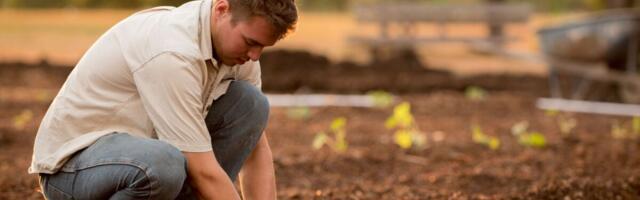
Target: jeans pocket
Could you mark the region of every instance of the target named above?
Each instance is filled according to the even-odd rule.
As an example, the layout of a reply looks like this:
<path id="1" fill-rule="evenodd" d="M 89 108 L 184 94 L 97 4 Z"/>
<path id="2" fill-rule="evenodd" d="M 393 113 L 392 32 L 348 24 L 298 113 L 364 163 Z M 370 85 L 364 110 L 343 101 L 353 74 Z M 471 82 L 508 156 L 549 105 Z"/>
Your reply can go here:
<path id="1" fill-rule="evenodd" d="M 61 190 L 50 184 L 48 184 L 44 187 L 45 189 L 43 192 L 47 200 L 72 200 L 73 198 L 72 196 Z"/>

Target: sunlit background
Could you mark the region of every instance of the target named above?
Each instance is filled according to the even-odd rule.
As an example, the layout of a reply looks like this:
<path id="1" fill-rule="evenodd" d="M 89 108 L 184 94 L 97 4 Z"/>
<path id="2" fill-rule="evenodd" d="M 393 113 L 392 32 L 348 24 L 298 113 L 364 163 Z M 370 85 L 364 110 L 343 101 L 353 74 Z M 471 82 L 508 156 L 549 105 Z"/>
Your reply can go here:
<path id="1" fill-rule="evenodd" d="M 278 184 L 278 197 L 282 199 L 634 199 L 640 199 L 640 89 L 637 60 L 640 28 L 639 0 L 298 0 L 299 18 L 296 30 L 274 46 L 266 49 L 261 58 L 263 90 L 269 97 L 272 108 L 267 132 L 273 152 Z M 73 66 L 100 35 L 116 23 L 139 10 L 161 5 L 180 6 L 185 0 L 0 0 L 0 175 L 0 199 L 42 199 L 35 177 L 27 174 L 36 130 L 43 115 Z"/>

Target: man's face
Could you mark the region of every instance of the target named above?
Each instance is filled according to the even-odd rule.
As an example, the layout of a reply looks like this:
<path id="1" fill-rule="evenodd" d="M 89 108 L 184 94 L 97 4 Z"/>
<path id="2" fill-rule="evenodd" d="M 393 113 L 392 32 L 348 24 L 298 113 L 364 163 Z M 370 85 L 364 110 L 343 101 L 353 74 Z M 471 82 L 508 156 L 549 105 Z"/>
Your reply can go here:
<path id="1" fill-rule="evenodd" d="M 231 20 L 232 17 L 226 5 L 226 1 L 218 1 L 214 7 L 214 14 L 212 18 L 212 38 L 214 47 L 218 57 L 219 61 L 226 65 L 232 66 L 245 63 L 249 60 L 258 61 L 264 47 L 270 46 L 274 45 L 277 40 L 273 33 L 273 27 L 262 17 L 252 17 L 242 20 L 237 20 L 234 24 Z"/>

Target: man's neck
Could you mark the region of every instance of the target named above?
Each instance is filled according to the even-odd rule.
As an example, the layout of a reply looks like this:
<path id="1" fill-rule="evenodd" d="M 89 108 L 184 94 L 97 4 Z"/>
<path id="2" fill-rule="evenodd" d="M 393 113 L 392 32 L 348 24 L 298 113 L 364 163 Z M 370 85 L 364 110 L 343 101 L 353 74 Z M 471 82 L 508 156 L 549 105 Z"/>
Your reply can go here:
<path id="1" fill-rule="evenodd" d="M 211 44 L 212 52 L 212 57 L 219 62 L 221 61 L 218 54 L 217 53 L 214 43 L 213 37 L 212 35 L 211 42 L 212 40 Z"/>

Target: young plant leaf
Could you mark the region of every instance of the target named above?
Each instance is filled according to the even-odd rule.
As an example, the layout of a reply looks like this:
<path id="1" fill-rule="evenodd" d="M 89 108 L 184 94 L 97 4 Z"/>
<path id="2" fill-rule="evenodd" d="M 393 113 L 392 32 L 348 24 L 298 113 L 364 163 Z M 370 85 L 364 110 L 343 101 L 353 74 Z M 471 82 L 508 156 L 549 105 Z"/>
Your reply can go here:
<path id="1" fill-rule="evenodd" d="M 465 89 L 465 95 L 468 99 L 476 101 L 477 100 L 482 100 L 486 98 L 487 94 L 487 92 L 483 89 L 481 87 L 475 86 L 470 86 Z"/>
<path id="2" fill-rule="evenodd" d="M 512 126 L 511 131 L 512 134 L 518 136 L 516 135 L 521 135 L 521 134 L 526 132 L 528 128 L 529 124 L 528 121 L 525 120 L 517 123 Z"/>
<path id="3" fill-rule="evenodd" d="M 558 123 L 561 133 L 561 134 L 566 135 L 570 134 L 572 131 L 577 125 L 577 121 L 575 118 L 569 117 L 564 117 L 560 116 L 559 118 L 558 116 Z"/>
<path id="4" fill-rule="evenodd" d="M 500 141 L 498 138 L 489 136 L 484 134 L 479 126 L 475 125 L 473 126 L 472 127 L 472 140 L 476 143 L 478 143 L 484 145 L 488 147 L 492 150 L 496 150 L 498 149 L 500 145 Z"/>
<path id="5" fill-rule="evenodd" d="M 525 146 L 541 148 L 545 146 L 546 145 L 546 141 L 545 136 L 538 132 L 530 132 L 532 133 L 528 133 L 520 135 L 519 139 L 519 143 Z"/>
<path id="6" fill-rule="evenodd" d="M 559 114 L 559 111 L 554 109 L 548 109 L 550 110 L 545 110 L 545 115 L 551 117 L 553 117 Z"/>
<path id="7" fill-rule="evenodd" d="M 307 107 L 303 106 L 301 107 L 295 107 L 287 109 L 287 116 L 292 119 L 308 119 L 311 115 L 310 109 Z"/>
<path id="8" fill-rule="evenodd" d="M 475 124 L 472 128 L 472 140 L 477 143 L 481 143 L 482 144 L 487 142 L 488 140 L 487 136 L 484 134 L 479 126 L 475 126 Z"/>
<path id="9" fill-rule="evenodd" d="M 408 149 L 411 148 L 412 144 L 412 138 L 411 133 L 405 130 L 399 130 L 395 132 L 394 137 L 395 143 L 399 146 L 404 149 Z"/>
<path id="10" fill-rule="evenodd" d="M 23 110 L 21 113 L 13 117 L 12 121 L 13 123 L 13 127 L 19 130 L 23 130 L 28 123 L 33 120 L 33 112 L 30 110 Z"/>
<path id="11" fill-rule="evenodd" d="M 333 120 L 330 126 L 330 130 L 334 132 L 338 132 L 339 131 L 344 130 L 344 128 L 346 124 L 346 118 L 342 117 L 340 117 Z"/>
<path id="12" fill-rule="evenodd" d="M 427 138 L 425 134 L 418 131 L 412 131 L 412 144 L 415 148 L 419 149 L 423 149 L 426 147 L 427 143 Z"/>
<path id="13" fill-rule="evenodd" d="M 496 150 L 498 149 L 500 145 L 500 141 L 497 138 L 493 137 L 489 140 L 488 145 L 491 150 Z"/>
<path id="14" fill-rule="evenodd" d="M 392 129 L 397 127 L 404 128 L 408 128 L 412 126 L 414 122 L 414 120 L 413 116 L 410 111 L 410 104 L 407 102 L 403 102 L 394 108 L 394 110 L 393 114 L 390 118 L 389 117 L 385 123 L 385 127 L 388 129 Z"/>
<path id="15" fill-rule="evenodd" d="M 322 148 L 327 141 L 328 137 L 324 132 L 320 132 L 315 135 L 312 145 L 313 149 L 317 150 L 321 148 Z"/>
<path id="16" fill-rule="evenodd" d="M 633 116 L 632 123 L 632 132 L 637 135 L 640 134 L 640 117 L 636 117 L 638 116 L 634 117 Z"/>
<path id="17" fill-rule="evenodd" d="M 338 138 L 336 141 L 335 147 L 334 147 L 337 152 L 342 153 L 346 151 L 348 147 L 348 145 L 345 139 L 346 138 Z"/>
<path id="18" fill-rule="evenodd" d="M 613 138 L 618 139 L 626 139 L 628 134 L 626 129 L 619 124 L 618 121 L 614 121 L 611 128 L 611 134 Z"/>
<path id="19" fill-rule="evenodd" d="M 376 107 L 385 108 L 389 106 L 393 103 L 393 96 L 389 93 L 385 91 L 381 90 L 377 90 L 375 91 L 371 91 L 367 93 L 368 96 L 373 99 L 374 105 Z"/>

